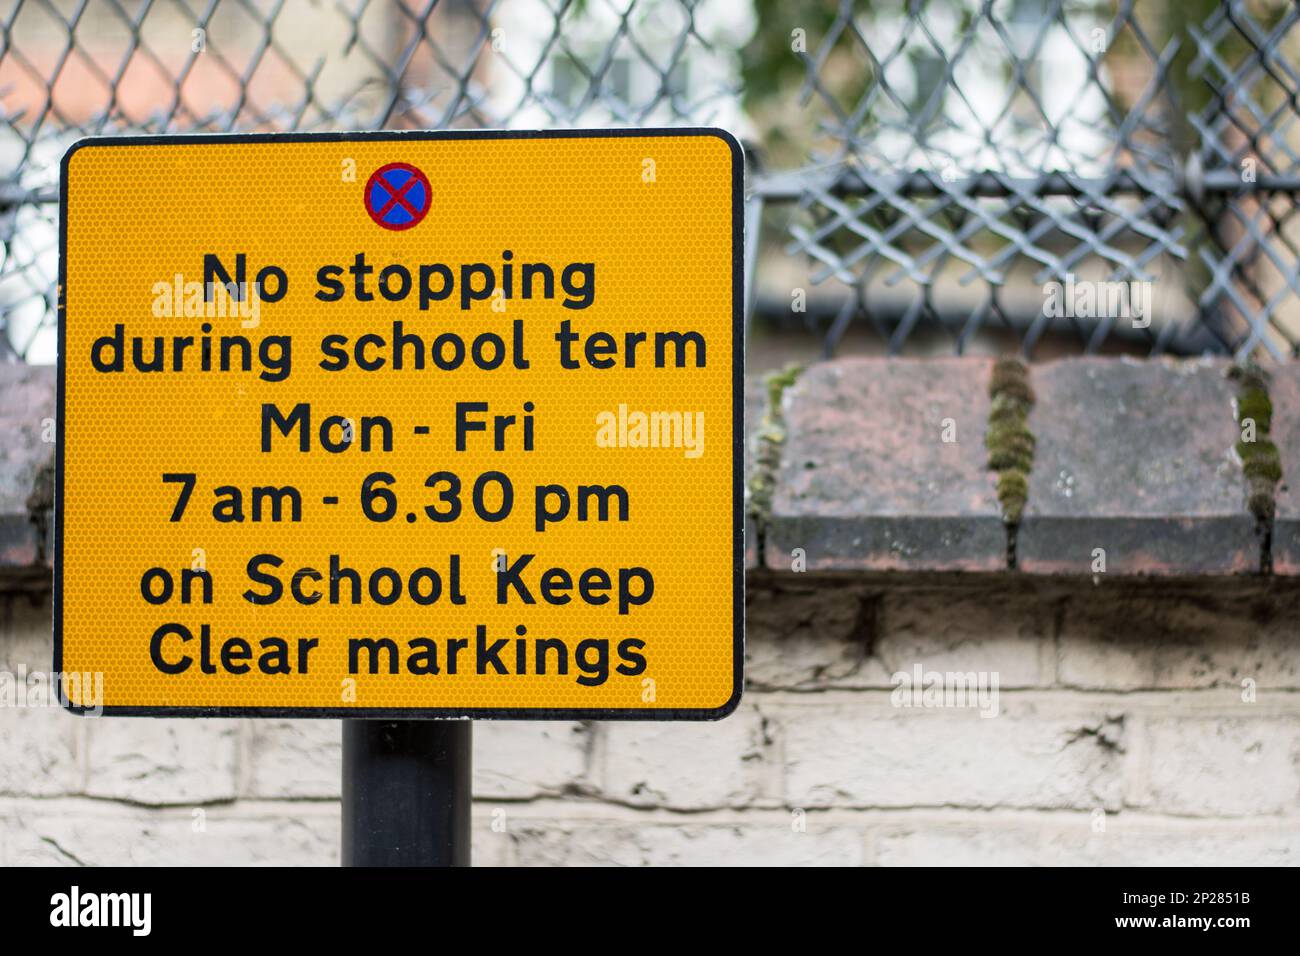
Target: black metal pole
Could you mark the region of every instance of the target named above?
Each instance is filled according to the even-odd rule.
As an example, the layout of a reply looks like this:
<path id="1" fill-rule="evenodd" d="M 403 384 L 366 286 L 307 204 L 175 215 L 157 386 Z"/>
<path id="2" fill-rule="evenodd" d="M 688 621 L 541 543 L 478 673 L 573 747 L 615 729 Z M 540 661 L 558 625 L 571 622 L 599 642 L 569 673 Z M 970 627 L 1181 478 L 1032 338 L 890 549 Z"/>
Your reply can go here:
<path id="1" fill-rule="evenodd" d="M 470 831 L 472 722 L 431 720 L 343 720 L 342 839 L 342 863 L 346 866 L 470 866 Z"/>

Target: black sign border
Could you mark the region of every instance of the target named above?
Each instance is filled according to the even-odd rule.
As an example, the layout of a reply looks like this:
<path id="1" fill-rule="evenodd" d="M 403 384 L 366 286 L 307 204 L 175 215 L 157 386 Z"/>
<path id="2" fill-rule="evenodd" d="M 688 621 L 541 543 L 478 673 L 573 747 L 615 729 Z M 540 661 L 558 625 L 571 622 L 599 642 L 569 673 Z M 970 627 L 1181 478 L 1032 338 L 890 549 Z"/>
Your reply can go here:
<path id="1" fill-rule="evenodd" d="M 720 139 L 732 154 L 732 225 L 733 452 L 733 686 L 728 700 L 717 708 L 377 708 L 116 706 L 90 707 L 76 705 L 66 698 L 62 681 L 55 681 L 63 709 L 82 716 L 128 717 L 386 719 L 602 720 L 700 721 L 723 719 L 737 709 L 743 692 L 745 631 L 744 450 L 744 155 L 739 141 L 724 129 L 710 127 L 531 130 L 479 130 L 292 133 L 200 134 L 86 137 L 70 145 L 61 162 L 59 190 L 59 246 L 57 324 L 57 433 L 54 504 L 53 673 L 62 674 L 63 648 L 63 562 L 66 359 L 66 275 L 68 179 L 71 158 L 84 147 L 295 142 L 394 142 L 487 139 L 649 138 L 702 136 Z"/>

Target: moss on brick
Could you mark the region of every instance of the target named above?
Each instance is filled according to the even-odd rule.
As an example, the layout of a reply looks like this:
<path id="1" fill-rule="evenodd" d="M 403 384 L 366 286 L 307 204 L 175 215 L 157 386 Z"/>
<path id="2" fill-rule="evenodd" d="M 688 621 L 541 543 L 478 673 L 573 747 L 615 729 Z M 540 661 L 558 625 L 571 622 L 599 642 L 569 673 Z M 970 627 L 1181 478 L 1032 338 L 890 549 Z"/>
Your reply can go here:
<path id="1" fill-rule="evenodd" d="M 997 483 L 997 496 L 1003 511 L 1004 520 L 1009 524 L 1017 524 L 1021 519 L 1028 495 L 1028 477 L 1026 472 L 1014 469 L 999 472 Z"/>
<path id="2" fill-rule="evenodd" d="M 1021 399 L 1008 395 L 995 395 L 992 400 L 989 417 L 989 425 L 1024 422 L 1028 414 L 1030 405 Z"/>
<path id="3" fill-rule="evenodd" d="M 779 418 L 784 391 L 793 385 L 803 370 L 803 366 L 791 363 L 781 370 L 768 373 L 764 380 L 768 391 L 769 405 L 769 415 Z"/>
<path id="4" fill-rule="evenodd" d="M 1264 390 L 1257 387 L 1253 387 L 1244 390 L 1239 394 L 1237 402 L 1239 423 L 1244 425 L 1247 420 L 1252 420 L 1258 433 L 1266 433 L 1270 431 L 1273 411 L 1272 401 Z"/>
<path id="5" fill-rule="evenodd" d="M 1262 480 L 1251 481 L 1250 491 L 1248 497 L 1248 507 L 1252 514 L 1262 521 L 1271 520 L 1275 509 L 1274 489 L 1272 484 Z"/>
<path id="6" fill-rule="evenodd" d="M 769 373 L 764 380 L 768 395 L 768 403 L 763 417 L 756 431 L 754 453 L 754 466 L 748 482 L 749 500 L 748 514 L 758 522 L 765 522 L 769 513 L 775 489 L 775 475 L 780 462 L 781 449 L 786 437 L 782 408 L 784 391 L 793 385 L 803 370 L 803 365 L 791 364 L 778 371 Z"/>
<path id="7" fill-rule="evenodd" d="M 989 469 L 997 473 L 996 489 L 1005 524 L 1019 524 L 1027 500 L 1028 490 L 1028 476 L 1032 468 L 1036 440 L 1028 426 L 1028 416 L 1034 401 L 1034 394 L 1029 382 L 1028 370 L 1024 363 L 1015 358 L 1003 358 L 995 362 L 990 381 L 991 404 L 988 425 L 985 435 Z"/>
<path id="8" fill-rule="evenodd" d="M 1033 436 L 1023 424 L 1008 424 L 992 426 L 986 435 L 986 442 L 989 452 L 988 467 L 996 471 L 1012 469 L 1027 473 L 1031 469 L 1035 445 Z"/>
<path id="9" fill-rule="evenodd" d="M 1247 477 L 1263 478 L 1275 483 L 1281 479 L 1282 471 L 1280 452 L 1272 440 L 1264 439 L 1253 442 L 1239 442 L 1236 447 L 1237 452 L 1242 461 L 1243 471 Z"/>
<path id="10" fill-rule="evenodd" d="M 1235 448 L 1248 484 L 1248 508 L 1258 521 L 1270 521 L 1274 515 L 1276 486 L 1283 475 L 1280 451 L 1270 437 L 1273 407 L 1268 391 L 1270 375 L 1255 363 L 1249 363 L 1234 367 L 1228 374 L 1237 384 L 1236 407 L 1238 425 L 1244 434 L 1248 422 L 1253 422 L 1254 441 L 1239 440 Z"/>
<path id="11" fill-rule="evenodd" d="M 1270 385 L 1270 376 L 1261 366 L 1253 362 L 1234 366 L 1228 373 L 1230 378 L 1237 382 L 1241 391 L 1256 389 L 1267 393 Z"/>
<path id="12" fill-rule="evenodd" d="M 1002 358 L 995 361 L 990 380 L 990 396 L 994 398 L 1001 396 L 1019 401 L 1028 407 L 1034 403 L 1035 398 L 1028 379 L 1028 371 L 1023 362 L 1014 358 Z"/>

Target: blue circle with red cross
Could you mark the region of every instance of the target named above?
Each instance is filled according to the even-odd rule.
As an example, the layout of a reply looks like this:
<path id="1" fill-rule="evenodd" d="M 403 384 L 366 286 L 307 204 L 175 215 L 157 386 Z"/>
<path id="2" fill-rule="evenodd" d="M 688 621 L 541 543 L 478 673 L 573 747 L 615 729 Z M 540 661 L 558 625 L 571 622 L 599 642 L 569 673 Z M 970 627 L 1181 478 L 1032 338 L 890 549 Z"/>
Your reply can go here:
<path id="1" fill-rule="evenodd" d="M 431 205 L 431 191 L 428 179 L 420 169 L 405 163 L 391 163 L 378 168 L 368 180 L 364 194 L 364 202 L 367 212 L 374 222 L 387 229 L 400 231 L 414 227 L 425 217 Z"/>

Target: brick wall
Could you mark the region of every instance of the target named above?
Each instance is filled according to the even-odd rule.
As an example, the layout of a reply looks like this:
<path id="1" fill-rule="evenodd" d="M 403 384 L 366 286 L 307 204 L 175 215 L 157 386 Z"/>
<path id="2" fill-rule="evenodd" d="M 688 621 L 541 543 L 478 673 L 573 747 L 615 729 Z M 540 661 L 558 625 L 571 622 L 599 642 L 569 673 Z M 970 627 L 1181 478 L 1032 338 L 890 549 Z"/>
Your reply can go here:
<path id="1" fill-rule="evenodd" d="M 573 723 L 476 723 L 474 858 L 478 864 L 786 864 L 1300 864 L 1300 651 L 1295 628 L 1300 595 L 1240 582 L 1192 589 L 1056 583 L 1028 588 L 1009 581 L 915 587 L 809 576 L 796 582 L 768 577 L 750 582 L 749 691 L 737 714 L 719 724 Z M 339 723 L 334 721 L 76 719 L 56 710 L 0 709 L 0 864 L 335 863 L 338 855 Z M 984 718 L 976 708 L 896 707 L 892 674 L 919 666 L 926 672 L 998 672 L 998 715 Z M 48 603 L 13 593 L 4 600 L 0 664 L 7 671 L 48 667 Z"/>
<path id="2" fill-rule="evenodd" d="M 1196 442 L 1231 444 L 1235 427 L 1232 394 L 1197 371 L 1157 379 L 1210 395 L 1198 435 L 1166 443 L 1093 435 L 1091 462 L 1144 452 L 1143 487 L 1171 473 L 1186 485 L 1187 498 L 1157 495 L 1141 505 L 1150 536 L 1174 529 L 1156 548 L 1134 548 L 1122 513 L 1102 502 L 1079 512 L 1075 489 L 1087 500 L 1089 462 L 1072 463 L 1069 501 L 1053 501 L 1061 482 L 1042 477 L 1071 446 L 1052 439 L 1051 388 L 1029 418 L 1040 440 L 1024 518 L 1042 521 L 1035 555 L 1073 566 L 1099 542 L 1110 547 L 1119 571 L 1047 574 L 1016 567 L 1015 524 L 1005 523 L 982 442 L 988 363 L 971 362 L 899 377 L 882 398 L 860 390 L 893 374 L 838 363 L 773 394 L 776 410 L 754 389 L 750 529 L 754 541 L 748 585 L 747 695 L 736 714 L 718 724 L 590 723 L 478 723 L 475 728 L 475 862 L 481 865 L 652 864 L 1296 864 L 1300 851 L 1300 579 L 1260 561 L 1290 518 L 1282 479 L 1277 520 L 1222 513 L 1223 488 L 1249 490 L 1217 455 L 1190 455 Z M 338 857 L 340 737 L 337 721 L 77 719 L 52 708 L 0 708 L 0 864 L 333 864 Z M 0 673 L 50 667 L 48 577 L 39 514 L 1 526 Z M 7 391 L 4 507 L 40 508 L 40 437 L 50 389 L 39 373 L 23 369 Z M 899 696 L 899 672 L 997 677 L 996 709 Z M 1152 407 L 1183 416 L 1188 406 L 1148 392 Z M 946 449 L 937 436 L 945 418 L 953 418 L 960 440 Z M 1195 558 L 1196 574 L 1178 573 L 1179 553 Z M 817 406 L 844 416 L 839 425 L 815 418 Z M 1076 522 L 1073 535 L 1056 534 L 1058 517 Z M 1098 396 L 1133 403 L 1117 385 Z M 1198 467 L 1215 476 L 1215 487 L 1199 485 Z M 1164 469 L 1161 454 L 1189 462 Z M 790 556 L 802 549 L 807 572 Z"/>

